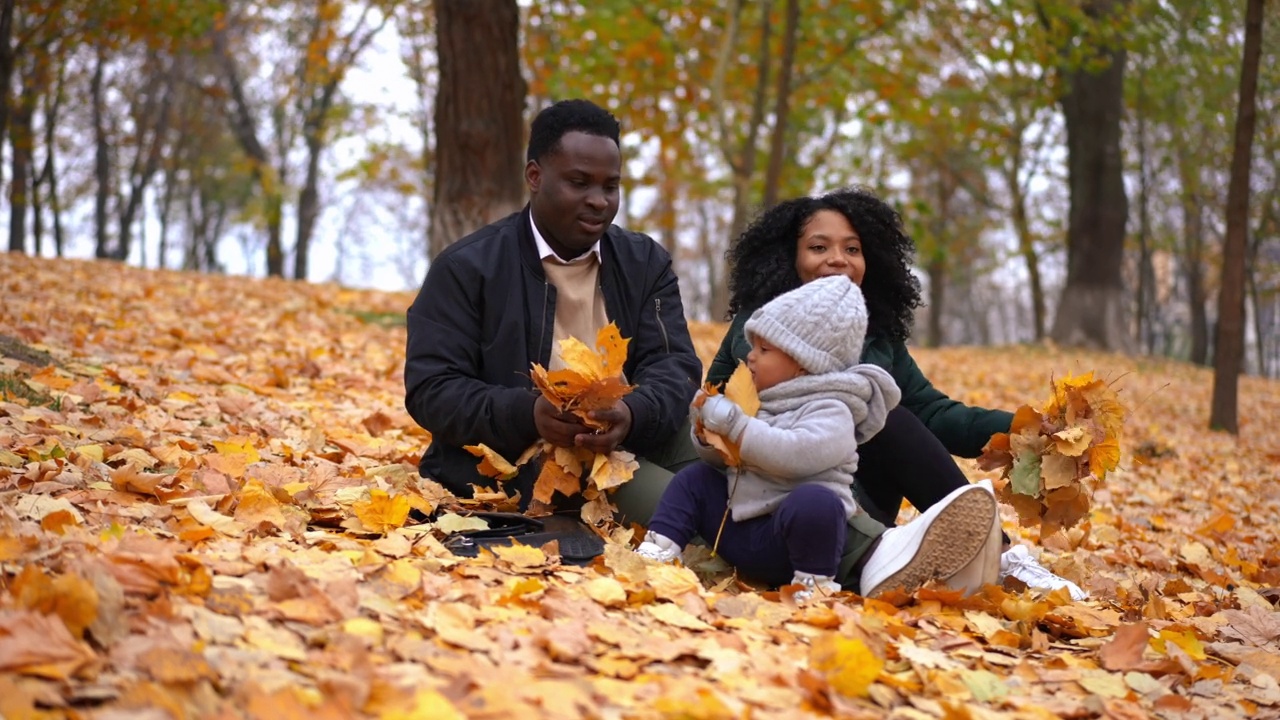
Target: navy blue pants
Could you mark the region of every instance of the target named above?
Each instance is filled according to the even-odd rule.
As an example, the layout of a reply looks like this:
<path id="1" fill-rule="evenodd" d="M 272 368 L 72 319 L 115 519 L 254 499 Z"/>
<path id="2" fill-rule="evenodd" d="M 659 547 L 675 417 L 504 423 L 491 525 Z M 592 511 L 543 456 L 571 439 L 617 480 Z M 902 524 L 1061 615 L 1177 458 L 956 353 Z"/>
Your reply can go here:
<path id="1" fill-rule="evenodd" d="M 848 528 L 845 508 L 833 491 L 819 485 L 801 484 L 792 491 L 772 514 L 738 522 L 729 517 L 724 522 L 717 553 L 745 576 L 774 585 L 788 584 L 797 570 L 819 575 L 835 576 Z M 679 471 L 665 490 L 649 525 L 649 530 L 661 534 L 684 548 L 695 536 L 701 536 L 709 546 L 714 543 L 727 507 L 728 485 L 725 472 L 699 461 Z"/>

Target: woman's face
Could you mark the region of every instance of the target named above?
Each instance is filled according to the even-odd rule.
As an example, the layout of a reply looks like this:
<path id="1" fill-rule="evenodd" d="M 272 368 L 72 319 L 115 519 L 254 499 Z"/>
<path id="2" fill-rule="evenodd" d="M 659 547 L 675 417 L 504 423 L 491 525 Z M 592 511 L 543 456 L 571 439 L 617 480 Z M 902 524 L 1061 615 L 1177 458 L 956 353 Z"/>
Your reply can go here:
<path id="1" fill-rule="evenodd" d="M 844 215 L 834 210 L 820 210 L 813 215 L 803 228 L 797 242 L 796 269 L 802 284 L 818 278 L 834 275 L 844 275 L 857 285 L 861 285 L 866 268 L 861 239 Z"/>

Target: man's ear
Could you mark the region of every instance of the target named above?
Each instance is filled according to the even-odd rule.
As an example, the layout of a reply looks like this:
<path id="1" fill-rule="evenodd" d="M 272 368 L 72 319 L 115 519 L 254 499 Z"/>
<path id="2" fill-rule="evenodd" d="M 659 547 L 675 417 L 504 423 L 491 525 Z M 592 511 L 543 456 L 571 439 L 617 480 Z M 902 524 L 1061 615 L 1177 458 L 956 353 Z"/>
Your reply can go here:
<path id="1" fill-rule="evenodd" d="M 539 191 L 541 180 L 541 169 L 536 160 L 530 159 L 526 164 L 524 175 L 526 184 L 530 192 L 535 194 Z"/>

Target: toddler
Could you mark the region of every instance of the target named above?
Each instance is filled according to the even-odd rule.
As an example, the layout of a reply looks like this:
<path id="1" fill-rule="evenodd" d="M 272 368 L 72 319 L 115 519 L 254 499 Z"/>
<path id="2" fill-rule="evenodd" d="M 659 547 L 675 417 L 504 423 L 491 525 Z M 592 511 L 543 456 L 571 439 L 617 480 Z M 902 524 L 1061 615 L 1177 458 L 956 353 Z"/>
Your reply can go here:
<path id="1" fill-rule="evenodd" d="M 900 392 L 891 376 L 879 366 L 858 363 L 867 327 L 867 310 L 859 287 L 842 275 L 818 279 L 777 297 L 752 315 L 744 330 L 753 347 L 746 361 L 759 395 L 760 408 L 754 419 L 725 396 L 708 396 L 693 413 L 704 427 L 738 445 L 742 467 L 726 469 L 719 453 L 694 436 L 703 461 L 680 471 L 664 492 L 637 553 L 659 561 L 675 561 L 695 535 L 715 544 L 718 553 L 745 575 L 776 585 L 801 584 L 800 599 L 846 587 L 870 596 L 898 586 L 910 591 L 934 577 L 969 590 L 996 579 L 1000 539 L 996 502 L 988 484 L 961 487 L 910 524 L 887 530 L 859 509 L 852 492 L 858 445 L 882 429 L 886 414 L 899 402 Z"/>

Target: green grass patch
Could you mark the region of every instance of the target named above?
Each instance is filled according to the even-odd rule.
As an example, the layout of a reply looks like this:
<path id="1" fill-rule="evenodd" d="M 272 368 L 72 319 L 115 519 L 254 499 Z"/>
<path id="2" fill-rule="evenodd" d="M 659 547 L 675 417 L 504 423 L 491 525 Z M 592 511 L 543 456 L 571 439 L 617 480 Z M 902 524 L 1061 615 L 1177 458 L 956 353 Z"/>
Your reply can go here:
<path id="1" fill-rule="evenodd" d="M 406 316 L 404 312 L 383 312 L 362 310 L 347 308 L 339 311 L 353 316 L 365 324 L 386 327 L 402 327 L 406 325 Z"/>
<path id="2" fill-rule="evenodd" d="M 20 372 L 0 373 L 0 401 L 11 402 L 26 406 L 43 406 L 57 411 L 61 411 L 62 398 L 37 390 L 27 383 L 28 376 Z"/>

